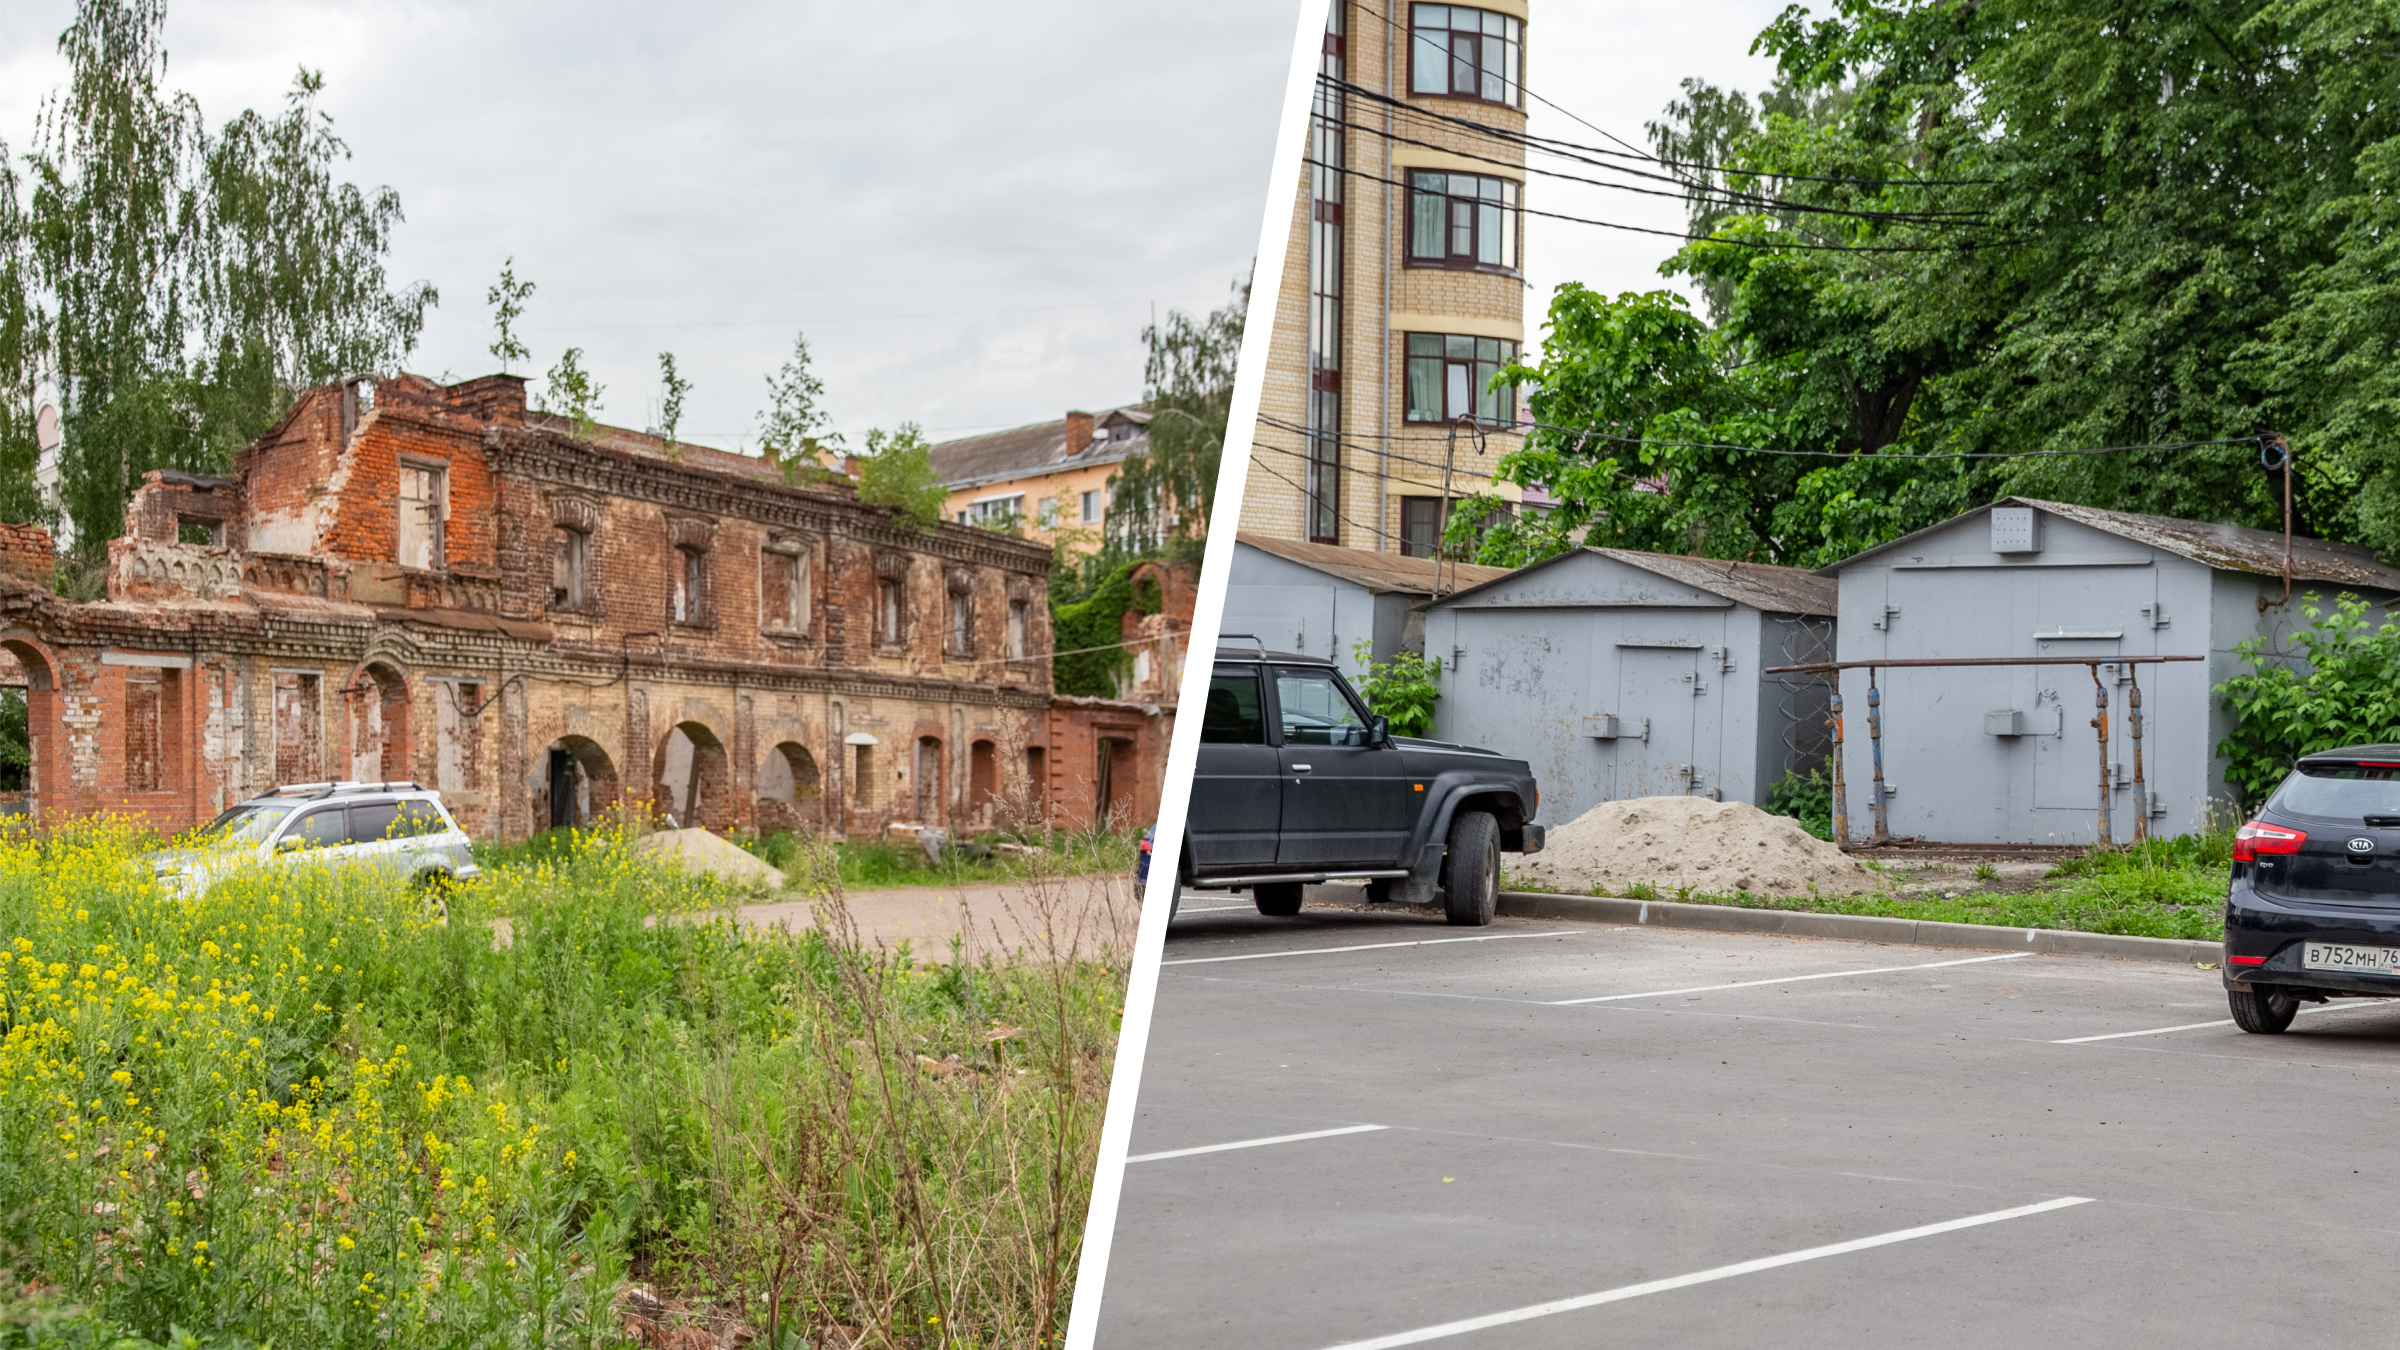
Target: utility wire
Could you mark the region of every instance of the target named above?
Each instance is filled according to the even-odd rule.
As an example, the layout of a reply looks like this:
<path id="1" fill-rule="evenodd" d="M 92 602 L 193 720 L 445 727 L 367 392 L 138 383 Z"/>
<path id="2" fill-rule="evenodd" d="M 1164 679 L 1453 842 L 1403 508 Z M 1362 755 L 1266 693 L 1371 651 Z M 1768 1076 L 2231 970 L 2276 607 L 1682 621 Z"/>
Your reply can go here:
<path id="1" fill-rule="evenodd" d="M 1774 448 L 1724 443 L 1686 441 L 1617 434 L 1594 429 L 1533 422 L 1522 422 L 1491 428 L 1505 434 L 1535 430 L 1623 444 L 1722 450 L 1782 457 L 1823 458 L 1840 460 L 1904 462 L 1955 459 L 2014 459 L 2086 456 L 2143 451 L 2174 451 L 2223 445 L 2262 443 L 2264 435 L 2172 442 L 2008 452 L 1935 452 L 1884 454 L 1872 451 L 1830 451 Z M 1338 442 L 1368 454 L 1385 454 L 1399 461 L 1439 469 L 1444 462 L 1395 454 L 1365 442 L 1334 436 Z M 1308 427 L 1261 412 L 1259 423 L 1307 435 L 1316 435 Z M 1447 440 L 1448 432 L 1436 433 L 1397 433 L 1384 439 L 1417 443 Z"/>
<path id="2" fill-rule="evenodd" d="M 1858 254 L 1879 253 L 1952 253 L 1994 246 L 1989 244 L 1962 243 L 1938 245 L 1847 245 L 1782 241 L 1768 242 L 1725 237 L 1713 234 L 1695 237 L 1683 231 L 1636 226 L 1521 206 L 1517 209 L 1528 215 L 1616 230 L 1678 239 L 1690 243 L 1713 243 L 1764 250 L 1801 250 Z M 1407 188 L 1406 182 L 1304 156 L 1303 164 L 1338 172 L 1349 178 Z"/>
<path id="3" fill-rule="evenodd" d="M 1701 190 L 1689 184 L 1674 190 L 1610 181 L 1464 151 L 1386 131 L 1371 124 L 1321 117 L 1318 121 L 1402 144 L 1430 149 L 1516 171 L 1585 184 L 1610 190 L 1692 201 Z M 1704 204 L 1716 207 L 1747 207 L 1762 211 L 1782 211 L 1926 225 L 1993 225 L 1988 218 L 1972 212 L 1921 212 L 1869 210 L 1821 206 L 1735 194 L 1727 190 L 1707 188 L 1724 200 L 1710 199 Z M 1417 172 L 1437 171 L 1415 166 L 1399 166 Z M 1660 175 L 1639 175 L 1664 181 L 1675 181 Z"/>
<path id="4" fill-rule="evenodd" d="M 1343 85 L 1372 100 L 1394 102 L 1399 106 L 1415 109 L 1424 115 L 1499 136 L 1516 138 L 1528 144 L 1562 146 L 1572 151 L 1659 164 L 1664 166 L 1775 179 L 1843 184 L 1930 187 L 1993 185 L 2001 179 L 1951 179 L 1883 178 L 1797 174 L 1666 159 L 1645 151 L 1535 92 L 1529 84 L 1517 84 L 1525 95 L 1625 148 L 1622 152 L 1546 137 L 1536 137 L 1421 109 L 1373 90 Z M 1412 36 L 1410 29 L 1362 2 L 1356 7 L 1401 34 L 1404 40 Z"/>

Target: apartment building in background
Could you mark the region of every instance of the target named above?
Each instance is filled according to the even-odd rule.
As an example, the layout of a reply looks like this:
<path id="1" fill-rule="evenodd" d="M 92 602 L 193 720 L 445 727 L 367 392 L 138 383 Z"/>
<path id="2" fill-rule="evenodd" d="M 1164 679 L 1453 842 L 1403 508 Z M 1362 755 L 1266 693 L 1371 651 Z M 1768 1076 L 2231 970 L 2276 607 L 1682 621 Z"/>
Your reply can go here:
<path id="1" fill-rule="evenodd" d="M 1526 343 L 1522 243 L 1527 5 L 1521 0 L 1485 0 L 1477 6 L 1409 4 L 1383 8 L 1335 0 L 1326 32 L 1303 172 L 1296 189 L 1285 272 L 1274 316 L 1270 362 L 1240 523 L 1245 534 L 1431 557 L 1449 503 L 1488 491 L 1517 504 L 1526 494 L 1490 476 L 1498 460 L 1521 443 L 1517 396 L 1490 388 L 1491 376 Z"/>
<path id="2" fill-rule="evenodd" d="M 1023 538 L 1084 555 L 1099 550 L 1112 490 L 1110 482 L 1127 456 L 1147 449 L 1149 413 L 1136 405 L 1099 412 L 1071 411 L 1062 419 L 942 442 L 930 448 L 931 463 L 947 487 L 946 517 L 955 523 L 1017 530 Z"/>

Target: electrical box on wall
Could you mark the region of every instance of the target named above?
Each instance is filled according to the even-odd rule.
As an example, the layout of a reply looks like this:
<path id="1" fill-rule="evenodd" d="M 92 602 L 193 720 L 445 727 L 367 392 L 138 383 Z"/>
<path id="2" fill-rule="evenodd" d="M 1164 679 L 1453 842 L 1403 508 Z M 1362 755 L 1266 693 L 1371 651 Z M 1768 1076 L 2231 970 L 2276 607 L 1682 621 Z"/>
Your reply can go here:
<path id="1" fill-rule="evenodd" d="M 1991 548 L 1993 552 L 2003 554 L 2031 554 L 2041 551 L 2039 511 L 2030 507 L 1994 507 L 1989 514 Z"/>

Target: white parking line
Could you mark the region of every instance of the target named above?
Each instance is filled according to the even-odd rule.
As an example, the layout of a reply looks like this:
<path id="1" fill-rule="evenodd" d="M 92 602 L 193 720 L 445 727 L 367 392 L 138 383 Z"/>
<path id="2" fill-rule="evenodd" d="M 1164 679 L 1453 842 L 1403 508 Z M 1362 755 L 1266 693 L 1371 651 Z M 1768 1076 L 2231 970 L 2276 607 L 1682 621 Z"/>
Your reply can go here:
<path id="1" fill-rule="evenodd" d="M 2159 1035 L 2190 1030 L 2230 1026 L 2235 1024 L 2231 1018 L 2205 1022 L 2057 1040 L 2052 1040 L 2050 1044 L 2075 1045 L 2120 1039 Z M 2298 1015 L 2347 1010 L 2363 1006 L 2377 1006 L 2387 1001 L 2379 999 L 2353 1002 L 2337 1003 L 2299 1009 Z"/>
<path id="2" fill-rule="evenodd" d="M 1666 990 L 1551 1001 L 1552 1007 L 1671 996 L 1796 982 L 1918 970 L 2018 959 L 2032 953 L 2014 952 L 1996 955 L 1903 966 L 1847 970 Z"/>
<path id="3" fill-rule="evenodd" d="M 1129 1156 L 1126 1163 L 1144 1162 L 1359 1133 L 1381 1131 L 1391 1127 L 1369 1124 L 1254 1139 Z"/>
<path id="4" fill-rule="evenodd" d="M 2092 1203 L 2091 1197 L 2067 1196 L 2031 1205 L 1977 1215 L 1656 1280 L 1337 1346 L 1330 1350 L 1385 1350 L 1707 1283 L 1809 1261 Z"/>
<path id="5" fill-rule="evenodd" d="M 1265 952 L 1204 958 L 1185 958 L 1162 961 L 1165 966 L 1227 962 L 1420 946 L 1513 939 L 1579 935 L 1576 930 L 1559 930 L 1550 932 L 1493 934 L 1482 936 L 1379 943 L 1329 948 Z"/>

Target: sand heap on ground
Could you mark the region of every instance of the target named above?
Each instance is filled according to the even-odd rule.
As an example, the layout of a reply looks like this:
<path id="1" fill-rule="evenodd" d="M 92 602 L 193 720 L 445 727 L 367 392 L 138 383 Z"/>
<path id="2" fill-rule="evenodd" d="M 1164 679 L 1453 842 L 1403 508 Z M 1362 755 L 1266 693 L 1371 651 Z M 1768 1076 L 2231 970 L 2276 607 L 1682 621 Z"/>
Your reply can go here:
<path id="1" fill-rule="evenodd" d="M 1770 814 L 1750 804 L 1686 796 L 1666 796 L 1606 802 L 1550 832 L 1544 852 L 1509 860 L 1509 868 L 1566 891 L 1621 895 L 1637 884 L 1648 883 L 1664 900 L 1687 888 L 1699 896 L 1746 892 L 1768 896 L 1849 895 L 1877 890 L 1883 879 L 1825 841 L 1812 837 L 1793 818 Z"/>
<path id="2" fill-rule="evenodd" d="M 786 881 L 780 870 L 702 827 L 659 831 L 641 838 L 638 846 L 643 852 L 660 854 L 691 871 L 708 873 L 738 884 L 756 884 L 779 890 Z"/>

